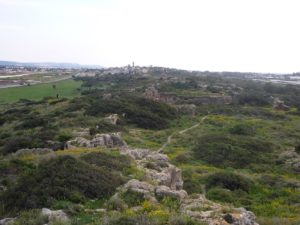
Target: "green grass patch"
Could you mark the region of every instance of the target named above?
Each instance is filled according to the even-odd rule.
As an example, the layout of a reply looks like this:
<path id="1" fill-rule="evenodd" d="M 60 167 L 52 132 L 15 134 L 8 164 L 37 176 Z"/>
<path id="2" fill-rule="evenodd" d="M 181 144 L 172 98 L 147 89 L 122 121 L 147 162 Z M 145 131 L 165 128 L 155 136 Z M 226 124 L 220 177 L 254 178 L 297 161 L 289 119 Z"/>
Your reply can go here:
<path id="1" fill-rule="evenodd" d="M 14 87 L 10 88 L 0 89 L 0 104 L 6 103 L 10 103 L 15 102 L 21 99 L 38 100 L 39 100 L 45 97 L 56 97 L 57 93 L 60 97 L 72 97 L 77 96 L 81 93 L 76 89 L 80 88 L 82 82 L 78 81 L 75 81 L 71 79 L 66 80 L 57 82 L 41 84 L 29 86 L 18 87 Z M 52 86 L 55 85 L 55 88 Z"/>

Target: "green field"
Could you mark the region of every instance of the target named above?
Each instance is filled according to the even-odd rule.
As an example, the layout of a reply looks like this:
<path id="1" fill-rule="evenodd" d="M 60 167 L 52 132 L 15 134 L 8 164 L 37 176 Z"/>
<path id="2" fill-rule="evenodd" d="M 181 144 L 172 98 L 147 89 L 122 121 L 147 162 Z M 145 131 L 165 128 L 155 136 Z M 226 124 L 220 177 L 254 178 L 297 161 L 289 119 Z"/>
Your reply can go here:
<path id="1" fill-rule="evenodd" d="M 42 84 L 35 85 L 31 86 L 15 87 L 10 88 L 0 89 L 0 104 L 7 103 L 11 103 L 19 100 L 20 99 L 39 100 L 45 97 L 49 96 L 56 97 L 57 93 L 60 97 L 72 97 L 78 95 L 80 93 L 77 89 L 81 87 L 81 82 L 72 80 L 73 79 L 70 79 L 66 80 L 57 82 Z M 55 89 L 52 85 L 56 85 Z"/>

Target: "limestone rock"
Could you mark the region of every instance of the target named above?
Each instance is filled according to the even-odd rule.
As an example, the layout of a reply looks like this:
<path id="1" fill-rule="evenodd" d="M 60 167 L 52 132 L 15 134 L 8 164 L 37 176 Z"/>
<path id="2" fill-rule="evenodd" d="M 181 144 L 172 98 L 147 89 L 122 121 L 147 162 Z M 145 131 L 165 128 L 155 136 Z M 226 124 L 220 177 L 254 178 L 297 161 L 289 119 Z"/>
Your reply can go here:
<path id="1" fill-rule="evenodd" d="M 115 133 L 113 134 L 97 134 L 90 142 L 90 144 L 94 147 L 101 146 L 105 146 L 110 148 L 115 147 L 119 147 L 126 146 L 126 144 L 124 140 L 121 137 L 119 133 Z"/>
<path id="2" fill-rule="evenodd" d="M 15 220 L 15 218 L 5 218 L 0 220 L 0 225 L 13 225 L 13 224 Z"/>
<path id="3" fill-rule="evenodd" d="M 290 110 L 290 107 L 285 104 L 283 100 L 282 102 L 279 98 L 274 98 L 273 103 L 273 109 L 277 110 L 281 110 L 286 111 Z"/>
<path id="4" fill-rule="evenodd" d="M 148 183 L 139 181 L 135 179 L 133 179 L 129 181 L 124 185 L 124 188 L 127 190 L 131 190 L 131 191 L 145 194 L 149 194 L 154 192 L 154 186 Z"/>
<path id="5" fill-rule="evenodd" d="M 68 216 L 61 210 L 52 210 L 45 208 L 43 208 L 41 214 L 44 216 L 48 217 L 48 220 L 50 224 L 55 221 L 66 222 L 70 221 L 69 220 Z"/>
<path id="6" fill-rule="evenodd" d="M 255 220 L 256 220 L 255 214 L 250 211 L 245 210 L 244 208 L 239 208 L 240 212 L 237 214 L 232 214 L 233 222 L 232 224 L 235 225 L 258 225 Z"/>
<path id="7" fill-rule="evenodd" d="M 73 140 L 67 142 L 67 148 L 84 147 L 88 148 L 103 147 L 113 148 L 114 147 L 122 147 L 126 146 L 126 142 L 122 139 L 119 133 L 115 133 L 111 134 L 99 134 L 95 135 L 93 139 L 91 140 L 81 137 L 77 137 Z"/>
<path id="8" fill-rule="evenodd" d="M 186 215 L 197 221 L 206 223 L 210 225 L 227 225 L 231 224 L 238 225 L 258 225 L 255 221 L 255 216 L 253 213 L 242 208 L 237 209 L 222 205 L 219 204 L 206 199 L 204 195 L 197 194 L 199 195 L 188 196 L 187 192 L 183 188 L 183 184 L 182 173 L 180 169 L 170 163 L 167 156 L 156 151 L 152 151 L 147 149 L 131 149 L 127 147 L 120 148 L 122 154 L 128 155 L 136 161 L 137 167 L 145 172 L 145 179 L 147 182 L 133 179 L 127 182 L 120 190 L 124 192 L 128 191 L 128 190 L 144 194 L 144 198 L 154 203 L 157 203 L 157 198 L 171 197 L 180 200 L 180 209 L 181 213 Z M 225 211 L 230 213 L 224 213 Z"/>
<path id="9" fill-rule="evenodd" d="M 196 220 L 207 223 L 210 225 L 226 225 L 230 224 L 237 225 L 258 225 L 255 220 L 257 220 L 255 216 L 252 212 L 247 210 L 243 208 L 229 208 L 225 210 L 229 212 L 224 214 L 224 206 L 206 199 L 204 195 L 197 195 L 194 198 L 188 197 L 184 199 L 180 209 L 182 213 L 183 213 Z"/>
<path id="10" fill-rule="evenodd" d="M 154 153 L 151 154 L 151 153 L 146 156 L 146 160 L 153 161 L 159 161 L 168 162 L 168 156 L 163 154 L 157 153 L 156 152 Z"/>
<path id="11" fill-rule="evenodd" d="M 154 170 L 146 169 L 146 173 L 149 178 L 157 181 L 159 185 L 164 185 L 172 189 L 173 190 L 181 190 L 183 187 L 183 182 L 181 172 L 181 170 L 170 164 L 169 165 L 169 166 L 165 168 L 161 168 L 161 172 L 159 172 L 156 170 Z"/>
<path id="12" fill-rule="evenodd" d="M 119 123 L 120 117 L 117 115 L 119 114 L 112 114 L 105 118 L 106 121 L 114 125 L 117 125 L 118 121 Z"/>
<path id="13" fill-rule="evenodd" d="M 185 199 L 183 198 L 187 197 L 187 192 L 183 190 L 178 190 L 180 191 L 169 189 L 171 188 L 166 186 L 160 185 L 162 186 L 158 186 L 155 188 L 155 192 L 156 196 L 161 197 L 172 197 L 176 198 L 180 200 Z"/>
<path id="14" fill-rule="evenodd" d="M 144 149 L 133 149 L 123 148 L 121 152 L 121 153 L 129 156 L 135 160 L 141 160 L 146 157 L 146 156 L 150 154 L 150 150 Z"/>

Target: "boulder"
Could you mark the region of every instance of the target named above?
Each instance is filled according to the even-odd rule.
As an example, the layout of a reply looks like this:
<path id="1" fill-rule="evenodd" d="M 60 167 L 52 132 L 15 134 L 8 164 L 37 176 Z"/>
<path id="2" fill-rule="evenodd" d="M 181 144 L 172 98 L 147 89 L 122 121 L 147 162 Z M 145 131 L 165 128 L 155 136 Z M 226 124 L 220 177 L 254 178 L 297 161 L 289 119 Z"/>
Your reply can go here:
<path id="1" fill-rule="evenodd" d="M 53 222 L 58 221 L 65 223 L 70 221 L 69 220 L 69 219 L 66 213 L 65 213 L 61 210 L 51 210 L 47 208 L 43 208 L 41 212 L 42 215 L 47 217 L 50 224 Z"/>
<path id="2" fill-rule="evenodd" d="M 80 147 L 84 147 L 89 148 L 91 147 L 90 142 L 90 141 L 85 138 L 81 137 L 76 137 L 75 139 L 67 142 L 66 147 L 67 149 L 71 149 L 77 147 L 77 146 Z"/>
<path id="3" fill-rule="evenodd" d="M 13 224 L 15 220 L 15 218 L 5 218 L 0 220 L 0 225 L 13 225 Z"/>
<path id="4" fill-rule="evenodd" d="M 282 102 L 279 98 L 274 98 L 273 105 L 273 109 L 277 110 L 281 110 L 286 111 L 290 110 L 290 107 L 285 104 L 283 100 Z"/>
<path id="5" fill-rule="evenodd" d="M 180 191 L 173 190 L 166 186 L 162 185 L 161 186 L 157 186 L 155 189 L 155 195 L 158 197 L 170 197 L 175 198 L 181 200 L 187 197 L 187 192 L 183 190 L 178 190 Z"/>
<path id="6" fill-rule="evenodd" d="M 168 187 L 173 190 L 182 190 L 183 186 L 183 182 L 182 177 L 181 170 L 174 166 L 170 164 L 169 163 L 169 167 L 163 168 L 161 168 L 161 172 L 151 169 L 146 169 L 146 173 L 149 178 L 156 181 L 159 185 L 163 185 Z"/>
<path id="7" fill-rule="evenodd" d="M 113 114 L 109 115 L 109 116 L 105 118 L 105 122 L 106 121 L 112 124 L 113 125 L 117 125 L 117 124 L 120 120 L 120 116 L 119 118 L 118 114 Z"/>
<path id="8" fill-rule="evenodd" d="M 104 147 L 112 148 L 115 147 L 122 147 L 126 146 L 126 142 L 122 139 L 119 133 L 114 133 L 112 134 L 99 134 L 95 135 L 93 139 L 91 140 L 81 137 L 77 137 L 73 140 L 67 142 L 67 147 L 65 148 L 85 147 L 87 148 Z"/>
<path id="9" fill-rule="evenodd" d="M 128 190 L 139 193 L 148 194 L 152 193 L 154 192 L 154 188 L 153 185 L 150 184 L 145 182 L 139 181 L 135 179 L 133 179 L 129 181 L 124 185 L 124 187 L 127 191 Z"/>
<path id="10" fill-rule="evenodd" d="M 256 218 L 253 212 L 247 210 L 243 208 L 239 208 L 240 212 L 239 213 L 235 213 L 231 214 L 233 220 L 232 224 L 235 225 L 259 225 L 256 222 Z"/>
<path id="11" fill-rule="evenodd" d="M 257 220 L 255 216 L 252 212 L 247 210 L 243 208 L 232 208 L 230 207 L 224 210 L 224 206 L 206 199 L 204 195 L 197 194 L 194 198 L 188 197 L 184 199 L 181 205 L 180 209 L 182 213 L 187 215 L 192 218 L 199 221 L 204 222 L 210 225 L 226 225 L 230 224 L 237 225 L 258 225 L 255 220 Z M 224 211 L 228 211 L 228 213 L 224 213 Z"/>
<path id="12" fill-rule="evenodd" d="M 97 134 L 90 142 L 90 144 L 94 147 L 101 146 L 105 146 L 110 148 L 115 147 L 121 147 L 126 146 L 126 144 L 124 140 L 121 137 L 119 133 L 115 133 L 113 134 Z"/>
<path id="13" fill-rule="evenodd" d="M 141 160 L 145 158 L 146 156 L 150 154 L 150 150 L 146 149 L 133 149 L 123 148 L 121 152 L 122 154 L 127 155 L 134 159 L 135 160 Z"/>
<path id="14" fill-rule="evenodd" d="M 155 152 L 156 153 L 152 153 L 146 156 L 146 160 L 153 161 L 159 161 L 168 162 L 168 156 L 166 155 Z"/>

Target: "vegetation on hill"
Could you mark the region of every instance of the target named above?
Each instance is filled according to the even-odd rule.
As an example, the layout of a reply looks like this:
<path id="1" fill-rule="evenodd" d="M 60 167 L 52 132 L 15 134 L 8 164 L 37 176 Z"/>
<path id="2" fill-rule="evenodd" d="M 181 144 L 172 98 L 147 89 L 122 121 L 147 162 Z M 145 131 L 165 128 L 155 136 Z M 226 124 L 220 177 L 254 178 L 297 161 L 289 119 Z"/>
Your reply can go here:
<path id="1" fill-rule="evenodd" d="M 162 200 L 156 206 L 139 196 L 127 194 L 122 201 L 107 199 L 114 194 L 116 189 L 128 179 L 143 175 L 129 158 L 113 150 L 105 151 L 97 149 L 64 149 L 67 141 L 77 137 L 82 130 L 89 130 L 83 136 L 87 139 L 91 139 L 98 133 L 120 132 L 129 146 L 157 150 L 164 146 L 163 151 L 169 156 L 173 163 L 183 171 L 184 189 L 190 194 L 203 193 L 209 199 L 233 207 L 244 207 L 256 213 L 260 225 L 297 225 L 300 220 L 300 186 L 299 161 L 300 120 L 299 105 L 300 88 L 296 86 L 255 82 L 225 74 L 223 77 L 214 73 L 202 73 L 179 71 L 172 73 L 156 71 L 144 77 L 139 74 L 121 74 L 78 78 L 74 81 L 65 81 L 57 83 L 56 90 L 49 84 L 20 88 L 0 90 L 0 99 L 11 104 L 1 105 L 0 112 L 0 216 L 19 215 L 20 220 L 36 215 L 36 211 L 26 211 L 33 208 L 49 207 L 53 209 L 64 209 L 77 224 L 101 224 L 103 214 L 87 211 L 105 208 L 109 210 L 107 217 L 108 224 L 135 224 L 139 222 L 149 224 L 191 225 L 197 223 L 181 216 L 176 202 L 171 199 Z M 200 98 L 191 114 L 178 112 L 175 107 L 163 102 L 144 98 L 143 92 L 150 86 L 155 86 L 160 94 L 170 94 L 181 99 L 175 105 L 184 105 L 188 99 Z M 42 157 L 32 155 L 20 156 L 12 153 L 24 148 L 50 148 L 55 150 L 54 155 Z M 230 96 L 233 101 L 229 104 L 222 104 L 217 102 L 201 103 L 202 96 L 212 96 L 219 98 Z M 275 110 L 272 106 L 274 97 L 283 100 L 290 107 L 289 111 Z M 112 114 L 118 114 L 118 123 L 114 124 L 106 118 Z M 57 100 L 55 91 L 64 89 Z M 138 211 L 129 210 L 128 206 L 139 207 Z M 9 96 L 9 91 L 17 90 L 14 95 Z M 111 213 L 111 209 L 119 209 L 116 214 Z M 81 93 L 77 90 L 82 82 Z"/>
<path id="2" fill-rule="evenodd" d="M 126 177 L 121 175 L 123 170 L 129 175 L 131 168 L 131 162 L 126 156 L 112 155 L 103 152 L 84 154 L 81 160 L 68 155 L 61 156 L 46 161 L 25 173 L 24 172 L 20 175 L 15 183 L 11 183 L 9 189 L 2 194 L 1 198 L 3 206 L 4 212 L 10 214 L 20 210 L 46 207 L 50 207 L 57 201 L 63 200 L 78 203 L 83 203 L 87 199 L 106 198 L 112 195 L 119 186 L 124 183 Z M 95 161 L 95 157 L 102 157 L 98 160 Z M 108 162 L 114 162 L 114 167 Z M 7 172 L 2 175 L 9 175 Z"/>

